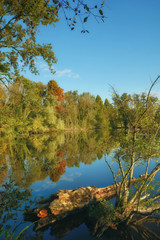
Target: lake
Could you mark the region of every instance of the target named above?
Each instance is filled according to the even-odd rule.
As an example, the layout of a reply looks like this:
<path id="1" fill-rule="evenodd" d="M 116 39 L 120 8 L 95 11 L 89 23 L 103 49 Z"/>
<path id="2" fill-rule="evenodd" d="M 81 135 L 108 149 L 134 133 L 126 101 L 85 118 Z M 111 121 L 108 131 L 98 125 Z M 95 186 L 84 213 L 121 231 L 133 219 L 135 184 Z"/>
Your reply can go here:
<path id="1" fill-rule="evenodd" d="M 82 132 L 74 134 L 68 133 L 57 133 L 50 135 L 36 135 L 26 138 L 10 138 L 10 141 L 6 138 L 1 139 L 0 158 L 0 170 L 1 198 L 0 202 L 1 208 L 0 213 L 1 217 L 0 228 L 0 239 L 16 239 L 21 230 L 32 223 L 24 218 L 24 209 L 31 209 L 36 207 L 39 200 L 47 198 L 52 194 L 57 192 L 60 189 L 75 189 L 79 187 L 94 186 L 98 188 L 105 187 L 114 184 L 113 173 L 120 169 L 118 163 L 114 161 L 117 149 L 119 149 L 119 142 L 113 136 L 109 136 L 108 132 L 102 131 L 97 133 L 93 132 Z M 68 222 L 64 222 L 62 227 L 54 227 L 52 224 L 39 231 L 34 231 L 35 224 L 33 224 L 23 232 L 22 236 L 18 239 L 71 239 L 98 239 L 85 221 L 78 215 L 78 219 L 74 217 Z M 142 228 L 131 227 L 129 231 L 122 229 L 120 231 L 112 230 L 106 231 L 99 239 L 131 239 L 131 234 L 134 239 L 150 239 L 146 237 L 152 236 L 152 239 L 160 239 L 159 218 L 157 214 L 157 220 L 144 223 Z M 147 166 L 147 160 L 140 163 L 135 164 L 134 169 L 134 177 L 139 177 L 139 175 L 144 174 Z M 148 172 L 153 171 L 156 167 L 159 160 L 152 159 L 149 163 Z M 159 188 L 158 184 L 149 191 L 159 193 Z M 160 180 L 159 170 L 155 175 L 155 180 L 154 184 Z M 125 160 L 124 169 L 127 169 L 127 164 Z M 111 199 L 111 203 L 115 204 L 115 199 Z M 142 229 L 146 238 L 143 238 Z M 130 230 L 130 236 L 128 233 Z"/>

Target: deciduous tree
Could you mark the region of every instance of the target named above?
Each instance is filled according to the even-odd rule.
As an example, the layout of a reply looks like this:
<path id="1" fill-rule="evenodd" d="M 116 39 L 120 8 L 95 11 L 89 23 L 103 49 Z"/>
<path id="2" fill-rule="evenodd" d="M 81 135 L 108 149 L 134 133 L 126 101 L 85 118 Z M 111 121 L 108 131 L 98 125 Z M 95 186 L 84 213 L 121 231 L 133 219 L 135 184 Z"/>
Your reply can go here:
<path id="1" fill-rule="evenodd" d="M 23 70 L 27 65 L 32 73 L 38 73 L 38 70 L 36 66 L 36 58 L 41 57 L 48 65 L 52 73 L 54 68 L 52 66 L 57 60 L 55 56 L 50 43 L 46 43 L 40 44 L 37 38 L 37 33 L 39 26 L 55 25 L 60 19 L 62 12 L 64 15 L 67 23 L 69 27 L 73 30 L 77 21 L 80 20 L 82 24 L 82 32 L 85 32 L 84 23 L 86 23 L 88 18 L 92 15 L 98 20 L 99 19 L 104 21 L 104 17 L 102 9 L 105 2 L 101 1 L 93 4 L 86 0 L 75 0 L 71 1 L 63 0 L 35 0 L 1 0 L 0 5 L 0 82 L 6 83 L 19 74 L 20 70 Z"/>

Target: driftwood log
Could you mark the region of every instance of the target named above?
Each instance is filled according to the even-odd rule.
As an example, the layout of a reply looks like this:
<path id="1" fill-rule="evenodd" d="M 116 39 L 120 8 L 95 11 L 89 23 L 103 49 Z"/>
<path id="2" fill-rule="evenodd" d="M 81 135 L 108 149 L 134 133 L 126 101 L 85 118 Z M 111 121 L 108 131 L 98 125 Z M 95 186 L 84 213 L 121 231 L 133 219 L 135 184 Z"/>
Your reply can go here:
<path id="1" fill-rule="evenodd" d="M 36 224 L 35 230 L 38 230 L 52 223 L 54 223 L 60 221 L 69 216 L 73 215 L 78 214 L 84 210 L 91 204 L 98 201 L 103 198 L 108 200 L 116 196 L 116 185 L 112 185 L 104 188 L 96 188 L 95 186 L 89 187 L 81 187 L 77 189 L 73 190 L 59 190 L 56 194 L 52 194 L 49 198 L 40 202 L 38 202 L 42 205 L 40 207 L 33 210 L 32 213 L 27 213 L 26 216 L 26 220 L 35 220 L 39 219 Z M 144 178 L 144 175 L 142 175 L 138 178 L 133 178 L 132 180 L 132 184 L 135 184 L 139 179 Z M 121 183 L 120 184 L 119 182 L 118 187 L 120 187 Z"/>

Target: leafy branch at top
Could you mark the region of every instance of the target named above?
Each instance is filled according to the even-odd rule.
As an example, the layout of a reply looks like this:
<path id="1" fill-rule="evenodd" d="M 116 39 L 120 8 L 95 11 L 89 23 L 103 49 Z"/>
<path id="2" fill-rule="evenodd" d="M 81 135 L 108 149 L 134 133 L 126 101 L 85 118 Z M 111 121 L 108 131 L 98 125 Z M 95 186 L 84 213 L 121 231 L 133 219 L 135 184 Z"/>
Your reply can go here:
<path id="1" fill-rule="evenodd" d="M 36 66 L 36 61 L 37 57 L 41 57 L 48 65 L 51 72 L 54 73 L 53 69 L 53 65 L 57 60 L 54 54 L 51 43 L 44 43 L 40 44 L 37 38 L 37 33 L 39 30 L 39 26 L 44 26 L 51 25 L 55 26 L 60 19 L 62 13 L 64 14 L 67 24 L 72 31 L 75 27 L 75 25 L 79 20 L 82 25 L 82 32 L 88 32 L 84 27 L 84 23 L 86 23 L 89 17 L 93 16 L 97 21 L 100 20 L 104 21 L 104 15 L 102 9 L 104 5 L 104 1 L 101 1 L 96 4 L 90 4 L 89 1 L 79 0 L 75 0 L 69 1 L 63 0 L 59 1 L 55 0 L 50 1 L 48 0 L 9 0 L 2 0 L 0 3 L 0 82 L 7 82 L 19 75 L 20 71 L 24 69 L 27 66 L 31 72 L 37 74 L 38 70 Z"/>

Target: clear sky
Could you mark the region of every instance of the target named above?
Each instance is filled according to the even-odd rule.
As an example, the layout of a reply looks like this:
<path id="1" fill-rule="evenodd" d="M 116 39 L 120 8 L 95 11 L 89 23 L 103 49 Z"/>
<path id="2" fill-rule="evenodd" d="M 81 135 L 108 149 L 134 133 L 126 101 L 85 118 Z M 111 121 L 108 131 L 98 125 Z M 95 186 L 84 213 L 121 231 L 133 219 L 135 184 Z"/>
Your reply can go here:
<path id="1" fill-rule="evenodd" d="M 104 23 L 98 23 L 91 17 L 86 25 L 90 33 L 82 34 L 78 25 L 74 32 L 69 29 L 63 17 L 59 23 L 57 23 L 56 28 L 50 27 L 40 28 L 38 35 L 39 42 L 48 42 L 52 43 L 55 54 L 59 62 L 53 66 L 57 72 L 54 76 L 50 73 L 47 66 L 44 62 L 38 60 L 37 63 L 40 69 L 40 75 L 36 76 L 27 72 L 23 74 L 31 80 L 42 81 L 45 85 L 50 80 L 55 79 L 65 92 L 71 90 L 78 90 L 79 93 L 88 92 L 96 96 L 98 93 L 104 101 L 105 98 L 111 98 L 112 92 L 111 85 L 121 94 L 125 92 L 132 93 L 139 93 L 148 90 L 151 83 L 160 73 L 160 0 L 107 0 L 104 9 L 104 13 L 107 17 Z M 160 91 L 160 82 L 154 89 L 155 93 Z"/>

